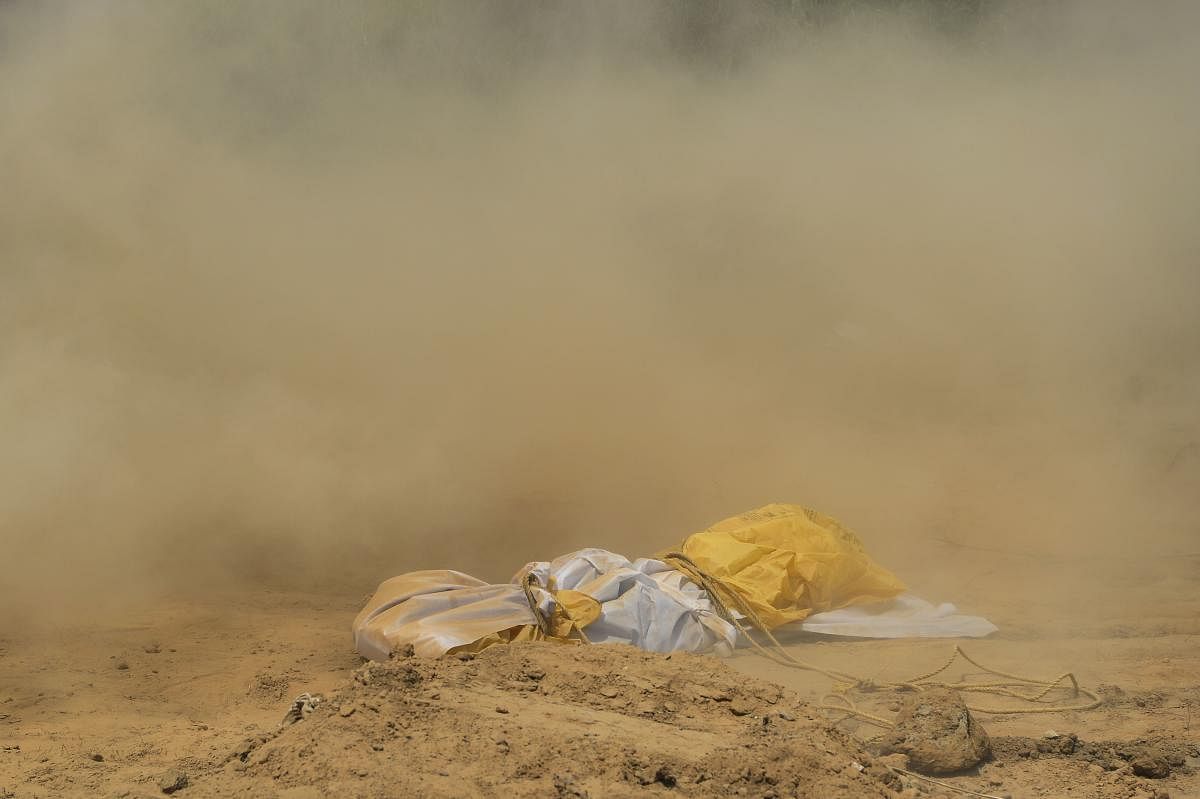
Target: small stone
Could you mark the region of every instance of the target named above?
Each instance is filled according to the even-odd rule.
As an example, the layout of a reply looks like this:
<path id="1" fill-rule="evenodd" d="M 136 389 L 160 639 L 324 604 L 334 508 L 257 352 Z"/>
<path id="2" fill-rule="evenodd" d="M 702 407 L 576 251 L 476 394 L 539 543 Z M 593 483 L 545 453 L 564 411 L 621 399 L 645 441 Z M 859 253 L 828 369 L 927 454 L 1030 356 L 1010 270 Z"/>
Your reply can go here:
<path id="1" fill-rule="evenodd" d="M 161 652 L 161 647 L 157 642 L 153 642 L 148 644 L 143 647 L 143 652 L 150 654 L 157 654 Z"/>
<path id="2" fill-rule="evenodd" d="M 105 758 L 102 754 L 98 753 L 94 753 L 90 755 L 90 759 L 96 762 L 103 762 Z"/>
<path id="3" fill-rule="evenodd" d="M 779 710 L 776 715 L 781 719 L 785 721 L 795 721 L 795 716 L 789 712 L 785 710 Z"/>
<path id="4" fill-rule="evenodd" d="M 122 659 L 115 662 L 115 668 L 118 670 L 129 670 L 129 665 L 127 661 Z"/>
<path id="5" fill-rule="evenodd" d="M 607 698 L 615 698 L 619 695 L 619 691 L 615 687 L 609 686 L 603 686 L 597 691 L 601 696 Z"/>
<path id="6" fill-rule="evenodd" d="M 525 677 L 530 680 L 539 681 L 545 677 L 545 672 L 543 669 L 536 667 L 530 667 L 525 669 L 524 674 Z"/>
<path id="7" fill-rule="evenodd" d="M 1035 744 L 1037 755 L 1031 752 L 1030 756 L 1036 758 L 1043 754 L 1073 755 L 1079 745 L 1079 738 L 1075 733 L 1062 734 L 1054 733 L 1053 735 L 1047 734 Z"/>
<path id="8" fill-rule="evenodd" d="M 585 788 L 579 784 L 573 776 L 566 774 L 558 774 L 554 776 L 553 784 L 556 794 L 561 799 L 590 799 L 589 795 Z"/>
<path id="9" fill-rule="evenodd" d="M 384 744 L 377 742 L 371 745 L 373 751 L 384 751 Z"/>
<path id="10" fill-rule="evenodd" d="M 189 783 L 188 775 L 184 772 L 179 770 L 170 770 L 163 774 L 157 782 L 159 789 L 165 794 L 171 794 L 188 787 Z"/>
<path id="11" fill-rule="evenodd" d="M 732 714 L 739 717 L 748 715 L 753 712 L 754 706 L 749 702 L 743 699 L 738 699 L 730 702 L 729 709 Z"/>
<path id="12" fill-rule="evenodd" d="M 356 710 L 356 706 L 349 704 L 340 705 L 339 711 L 339 715 L 344 718 L 347 718 L 354 714 Z"/>
<path id="13" fill-rule="evenodd" d="M 495 711 L 500 714 L 508 714 L 509 712 L 508 708 L 501 706 L 496 706 Z"/>
<path id="14" fill-rule="evenodd" d="M 1156 779 L 1161 779 L 1170 775 L 1170 768 L 1165 759 L 1156 753 L 1148 751 L 1142 751 L 1131 762 L 1133 773 L 1138 776 Z"/>

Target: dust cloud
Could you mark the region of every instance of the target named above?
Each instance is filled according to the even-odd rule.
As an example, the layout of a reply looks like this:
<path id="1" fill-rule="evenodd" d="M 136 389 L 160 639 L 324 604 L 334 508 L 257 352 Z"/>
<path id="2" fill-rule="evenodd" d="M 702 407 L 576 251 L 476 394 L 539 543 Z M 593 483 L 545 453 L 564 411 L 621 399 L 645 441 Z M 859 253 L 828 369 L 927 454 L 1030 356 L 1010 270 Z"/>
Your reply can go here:
<path id="1" fill-rule="evenodd" d="M 881 559 L 933 539 L 1031 552 L 1178 555 L 1195 551 L 1200 447 L 1200 94 L 1200 11 L 1194 3 L 971 4 L 693 3 L 12 3 L 0 3 L 0 527 L 6 566 L 0 600 L 11 619 L 51 605 L 251 581 L 274 585 L 334 583 L 355 594 L 404 569 L 452 567 L 503 580 L 524 562 L 590 544 L 645 555 L 716 519 L 774 500 L 811 504 L 857 528 Z"/>

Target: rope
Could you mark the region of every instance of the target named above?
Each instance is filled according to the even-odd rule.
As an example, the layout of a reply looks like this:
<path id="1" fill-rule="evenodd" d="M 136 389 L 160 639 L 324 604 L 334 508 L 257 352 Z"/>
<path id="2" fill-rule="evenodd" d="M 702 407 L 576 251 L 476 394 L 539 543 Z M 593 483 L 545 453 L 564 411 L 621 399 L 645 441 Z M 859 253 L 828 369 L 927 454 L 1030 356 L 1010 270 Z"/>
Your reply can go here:
<path id="1" fill-rule="evenodd" d="M 986 794 L 963 788 L 941 781 L 904 769 L 891 766 L 887 767 L 894 772 L 931 783 L 932 784 L 966 795 L 977 797 L 984 799 L 1001 799 L 1001 797 L 991 794 Z"/>
<path id="2" fill-rule="evenodd" d="M 557 606 L 563 607 L 558 601 L 554 578 L 550 578 L 548 586 L 542 586 L 535 573 L 529 572 L 522 582 L 522 587 L 534 618 L 540 635 L 544 638 L 562 640 L 562 637 L 556 635 L 551 620 L 542 613 L 536 596 L 533 591 L 535 587 L 548 593 Z M 573 630 L 582 642 L 586 644 L 590 642 L 583 629 L 574 623 Z"/>
<path id="3" fill-rule="evenodd" d="M 819 673 L 839 683 L 858 684 L 862 681 L 850 674 L 831 670 L 801 660 L 791 655 L 771 633 L 761 618 L 740 593 L 699 567 L 692 559 L 682 552 L 668 552 L 660 559 L 672 565 L 702 587 L 709 596 L 718 614 L 733 625 L 759 652 L 770 659 L 783 665 Z M 773 648 L 768 649 L 754 638 L 750 631 L 730 610 L 730 604 L 749 621 L 750 626 L 760 631 L 767 637 Z"/>
<path id="4" fill-rule="evenodd" d="M 837 693 L 825 696 L 821 705 L 823 709 L 846 714 L 845 718 L 854 717 L 889 729 L 895 724 L 884 718 L 859 709 L 848 695 L 852 692 L 867 693 L 882 691 L 919 691 L 942 686 L 962 692 L 1002 696 L 1041 706 L 1012 708 L 966 705 L 971 712 L 987 714 L 1031 714 L 1091 710 L 1103 703 L 1095 693 L 1080 687 L 1073 673 L 1067 672 L 1050 681 L 1008 673 L 985 666 L 972 658 L 956 645 L 945 663 L 933 671 L 899 682 L 879 683 L 847 673 L 824 668 L 796 658 L 775 638 L 746 598 L 734 587 L 707 572 L 684 553 L 672 550 L 660 558 L 681 571 L 705 590 L 718 614 L 732 624 L 762 655 L 781 665 L 822 674 L 834 682 Z M 961 681 L 956 683 L 938 682 L 933 679 L 947 670 L 960 658 L 987 673 L 1003 679 L 995 682 L 970 683 Z M 1072 698 L 1084 697 L 1086 701 L 1074 705 L 1045 703 L 1046 697 L 1056 690 L 1070 690 Z M 759 642 L 751 633 L 751 628 L 760 632 L 769 640 L 770 648 Z M 734 615 L 734 609 L 750 623 L 746 626 Z M 1021 692 L 1022 688 L 1037 691 L 1033 693 Z M 1063 684 L 1065 680 L 1070 682 L 1069 689 Z M 830 698 L 842 704 L 831 703 Z"/>
<path id="5" fill-rule="evenodd" d="M 550 637 L 549 621 L 543 615 L 540 609 L 539 603 L 533 591 L 533 587 L 543 588 L 534 573 L 527 574 L 522 582 L 522 587 L 536 624 L 540 632 L 543 636 Z"/>

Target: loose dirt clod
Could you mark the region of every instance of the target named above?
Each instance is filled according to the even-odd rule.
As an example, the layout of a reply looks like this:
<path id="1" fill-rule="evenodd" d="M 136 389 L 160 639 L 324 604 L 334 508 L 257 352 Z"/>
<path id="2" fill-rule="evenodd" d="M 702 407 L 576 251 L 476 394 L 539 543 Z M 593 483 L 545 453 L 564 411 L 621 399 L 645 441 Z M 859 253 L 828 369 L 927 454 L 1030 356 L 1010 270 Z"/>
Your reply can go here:
<path id="1" fill-rule="evenodd" d="M 172 794 L 185 788 L 190 784 L 189 777 L 185 772 L 178 770 L 171 770 L 162 775 L 157 783 L 160 790 L 165 794 Z"/>
<path id="2" fill-rule="evenodd" d="M 1138 776 L 1161 779 L 1170 775 L 1170 767 L 1166 759 L 1156 753 L 1147 750 L 1138 754 L 1130 763 L 1133 773 Z"/>
<path id="3" fill-rule="evenodd" d="M 974 767 L 991 755 L 990 739 L 983 727 L 975 720 L 957 691 L 939 688 L 920 692 L 902 701 L 895 729 L 884 736 L 881 746 L 884 753 L 902 753 L 908 756 L 912 768 L 923 773 L 938 775 L 950 774 Z"/>

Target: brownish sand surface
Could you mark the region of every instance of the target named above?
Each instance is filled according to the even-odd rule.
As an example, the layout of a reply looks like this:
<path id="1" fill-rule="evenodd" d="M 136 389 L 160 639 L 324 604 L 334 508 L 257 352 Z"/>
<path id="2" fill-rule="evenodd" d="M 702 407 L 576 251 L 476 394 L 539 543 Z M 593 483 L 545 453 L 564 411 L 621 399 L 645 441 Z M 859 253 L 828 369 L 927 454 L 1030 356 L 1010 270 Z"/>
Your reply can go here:
<path id="1" fill-rule="evenodd" d="M 947 788 L 891 775 L 864 747 L 879 729 L 830 717 L 817 706 L 831 686 L 825 677 L 779 666 L 747 651 L 724 661 L 706 656 L 654 656 L 628 648 L 531 645 L 489 650 L 473 660 L 399 660 L 366 667 L 349 646 L 348 626 L 359 597 L 349 594 L 257 591 L 164 602 L 81 628 L 63 624 L 6 636 L 0 644 L 0 788 L 11 797 L 162 795 L 158 783 L 171 770 L 188 774 L 181 796 L 616 796 L 635 795 L 728 796 L 950 796 Z M 992 639 L 962 643 L 971 656 L 992 667 L 1049 678 L 1069 669 L 1106 700 L 1098 710 L 1031 715 L 982 715 L 997 755 L 975 773 L 944 779 L 948 784 L 996 796 L 1200 797 L 1200 718 L 1200 562 L 1186 558 L 1135 566 L 1118 560 L 1093 563 L 1094 578 L 1112 584 L 1111 600 L 1073 604 L 1054 564 L 1017 564 L 1018 557 L 941 547 L 911 561 L 939 559 L 913 583 L 994 620 L 1002 629 Z M 939 665 L 954 647 L 950 640 L 844 641 L 809 639 L 787 644 L 799 658 L 882 680 L 901 680 Z M 1148 745 L 1174 760 L 1170 777 L 1155 780 L 1131 774 L 1127 759 Z M 304 691 L 325 695 L 312 716 L 287 728 L 278 727 L 293 698 Z M 1081 740 L 1075 756 L 1058 755 L 1044 743 L 1048 732 Z M 896 697 L 883 695 L 868 706 L 887 716 Z"/>
<path id="2" fill-rule="evenodd" d="M 368 677 L 350 644 L 350 621 L 380 580 L 418 568 L 456 568 L 489 581 L 506 580 L 524 563 L 595 545 L 635 557 L 664 549 L 723 517 L 777 500 L 832 513 L 921 596 L 991 618 L 1001 631 L 966 650 L 995 669 L 1051 679 L 1070 670 L 1104 702 L 1088 712 L 983 714 L 997 759 L 946 783 L 996 797 L 1200 797 L 1195 713 L 1200 696 L 1200 225 L 1200 2 L 1106 0 L 764 0 L 124 2 L 0 0 L 0 723 L 0 798 L 161 796 L 160 780 L 183 797 L 587 796 L 934 796 L 954 790 L 883 771 L 869 747 L 879 728 L 820 709 L 830 681 L 741 651 L 729 659 L 653 657 L 615 648 L 499 650 L 473 661 L 397 662 Z M 944 664 L 954 642 L 787 639 L 794 656 L 886 684 Z M 285 711 L 305 691 L 327 697 L 308 719 L 280 731 Z M 1170 776 L 1153 779 L 1129 768 L 1144 749 L 1158 751 Z M 890 718 L 895 694 L 861 697 L 864 710 Z"/>

